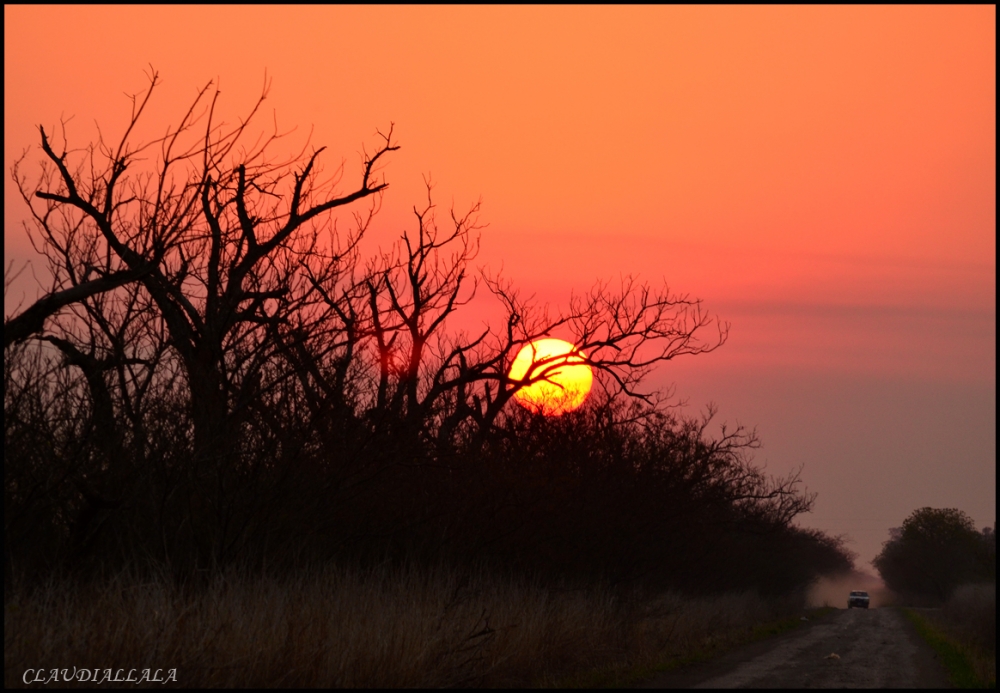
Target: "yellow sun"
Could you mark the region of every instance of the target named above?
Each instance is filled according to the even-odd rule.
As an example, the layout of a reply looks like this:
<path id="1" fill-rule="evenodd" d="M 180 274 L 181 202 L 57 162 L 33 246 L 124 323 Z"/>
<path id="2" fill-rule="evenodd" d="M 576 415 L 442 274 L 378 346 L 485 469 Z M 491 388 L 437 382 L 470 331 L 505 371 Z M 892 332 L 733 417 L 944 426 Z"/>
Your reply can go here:
<path id="1" fill-rule="evenodd" d="M 512 363 L 509 374 L 512 380 L 536 380 L 515 392 L 514 399 L 529 410 L 549 416 L 557 416 L 575 409 L 584 402 L 592 386 L 593 376 L 591 368 L 585 361 L 585 354 L 579 351 L 570 343 L 560 339 L 546 338 L 534 341 L 521 349 Z"/>

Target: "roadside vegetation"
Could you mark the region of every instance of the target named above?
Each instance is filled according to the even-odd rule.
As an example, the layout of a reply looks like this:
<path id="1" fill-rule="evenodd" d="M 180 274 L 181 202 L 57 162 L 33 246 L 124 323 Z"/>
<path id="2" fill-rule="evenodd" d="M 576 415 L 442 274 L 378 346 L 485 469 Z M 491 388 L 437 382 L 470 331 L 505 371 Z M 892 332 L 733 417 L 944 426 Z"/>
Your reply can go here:
<path id="1" fill-rule="evenodd" d="M 919 633 L 940 653 L 955 686 L 969 688 L 996 688 L 996 629 L 995 584 L 963 585 L 957 589 L 940 610 L 906 610 L 908 616 L 917 624 Z"/>
<path id="2" fill-rule="evenodd" d="M 149 90 L 134 98 L 131 122 L 121 139 L 80 148 L 66 128 L 39 131 L 40 150 L 25 153 L 11 172 L 33 219 L 28 229 L 48 268 L 37 272 L 40 299 L 4 320 L 5 661 L 9 686 L 25 667 L 187 667 L 189 685 L 314 685 L 383 686 L 547 683 L 573 672 L 695 650 L 793 613 L 816 578 L 850 571 L 853 558 L 837 538 L 793 525 L 814 504 L 797 473 L 774 478 L 753 462 L 760 442 L 752 430 L 714 426 L 712 409 L 693 417 L 643 384 L 651 369 L 674 358 L 707 354 L 725 343 L 729 328 L 693 298 L 627 277 L 576 293 L 561 310 L 537 304 L 488 268 L 476 268 L 478 204 L 438 225 L 431 192 L 395 245 L 366 257 L 360 250 L 387 188 L 384 167 L 398 147 L 390 127 L 364 155 L 355 186 L 339 190 L 348 175 L 322 173 L 322 149 L 284 159 L 280 133 L 258 137 L 249 130 L 265 96 L 239 125 L 226 127 L 216 119 L 218 92 L 208 84 L 168 134 L 141 143 L 142 117 L 159 80 L 153 73 Z M 546 335 L 567 338 L 594 370 L 595 389 L 582 408 L 556 418 L 532 413 L 511 401 L 518 389 L 550 378 L 561 362 L 543 361 L 517 380 L 508 371 L 519 349 Z M 475 334 L 449 330 L 455 314 L 479 292 L 492 300 L 500 319 Z M 7 266 L 5 290 L 16 273 Z"/>
<path id="3" fill-rule="evenodd" d="M 677 638 L 677 642 L 668 642 L 660 649 L 642 648 L 617 661 L 575 674 L 557 683 L 559 688 L 619 688 L 633 686 L 654 678 L 661 673 L 683 668 L 693 664 L 718 657 L 739 646 L 772 637 L 799 628 L 809 621 L 820 619 L 834 611 L 834 607 L 800 608 L 798 599 L 787 599 L 782 601 L 768 601 L 770 616 L 743 623 L 738 622 L 729 628 L 721 628 L 716 624 L 707 630 L 703 623 L 697 631 L 702 637 Z M 728 607 L 740 607 L 724 596 L 718 600 Z M 714 598 L 701 598 L 696 603 L 714 602 Z M 756 599 L 754 595 L 741 595 L 745 598 Z"/>
<path id="4" fill-rule="evenodd" d="M 995 583 L 990 584 L 964 585 L 958 588 L 944 605 L 937 620 L 942 630 L 957 642 L 960 649 L 970 663 L 980 684 L 995 688 L 996 680 L 996 590 Z"/>
<path id="5" fill-rule="evenodd" d="M 799 601 L 793 597 L 764 599 L 749 592 L 690 598 L 676 593 L 622 593 L 604 586 L 532 581 L 487 568 L 467 572 L 427 565 L 358 569 L 322 568 L 293 577 L 271 577 L 227 569 L 197 589 L 182 589 L 168 576 L 120 575 L 84 586 L 52 580 L 33 589 L 19 589 L 5 598 L 5 687 L 22 687 L 21 675 L 28 668 L 48 670 L 73 663 L 93 669 L 176 667 L 178 685 L 184 687 L 361 687 L 562 686 L 627 685 L 668 666 L 710 656 L 736 644 L 781 632 L 800 623 Z"/>
<path id="6" fill-rule="evenodd" d="M 961 585 L 995 582 L 996 562 L 996 541 L 995 526 L 977 530 L 973 520 L 964 512 L 955 508 L 939 509 L 926 507 L 914 511 L 903 523 L 902 527 L 890 529 L 890 538 L 883 545 L 882 551 L 873 561 L 887 587 L 902 597 L 906 603 L 917 605 L 939 606 L 952 597 Z"/>
<path id="7" fill-rule="evenodd" d="M 959 509 L 922 508 L 915 511 L 904 522 L 902 527 L 890 530 L 890 538 L 873 562 L 888 587 L 896 593 L 898 603 L 927 608 L 903 608 L 904 612 L 916 626 L 919 633 L 939 653 L 955 685 L 959 687 L 995 687 L 996 679 L 996 539 L 995 526 L 977 530 L 971 518 Z"/>
<path id="8" fill-rule="evenodd" d="M 914 624 L 918 633 L 939 655 L 953 685 L 958 688 L 996 688 L 995 613 L 995 586 L 969 586 L 964 595 L 941 610 L 902 608 L 903 612 Z"/>

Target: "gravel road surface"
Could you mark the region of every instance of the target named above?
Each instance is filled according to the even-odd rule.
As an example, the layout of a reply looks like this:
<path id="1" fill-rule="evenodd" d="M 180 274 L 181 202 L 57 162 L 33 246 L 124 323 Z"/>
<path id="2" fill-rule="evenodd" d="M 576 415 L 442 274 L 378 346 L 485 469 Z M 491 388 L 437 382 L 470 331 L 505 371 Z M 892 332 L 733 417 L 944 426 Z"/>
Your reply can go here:
<path id="1" fill-rule="evenodd" d="M 643 688 L 934 688 L 949 687 L 949 680 L 935 653 L 920 639 L 904 616 L 895 609 L 843 609 L 780 636 L 739 648 L 717 659 L 680 671 L 668 672 L 645 684 Z"/>

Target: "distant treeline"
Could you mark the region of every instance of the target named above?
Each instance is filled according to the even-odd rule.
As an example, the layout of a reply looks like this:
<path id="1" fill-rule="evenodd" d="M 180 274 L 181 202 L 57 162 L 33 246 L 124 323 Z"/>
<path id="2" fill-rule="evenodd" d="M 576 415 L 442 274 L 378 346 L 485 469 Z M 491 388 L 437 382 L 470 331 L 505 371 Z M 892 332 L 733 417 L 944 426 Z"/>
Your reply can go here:
<path id="1" fill-rule="evenodd" d="M 708 435 L 709 419 L 687 419 L 640 387 L 649 369 L 674 357 L 708 352 L 725 342 L 728 326 L 706 315 L 699 301 L 628 279 L 591 288 L 554 317 L 498 277 L 472 268 L 477 246 L 475 212 L 451 216 L 448 231 L 438 230 L 430 200 L 391 253 L 364 259 L 358 245 L 387 186 L 378 171 L 396 146 L 390 131 L 365 162 L 356 190 L 337 195 L 318 165 L 320 151 L 278 164 L 271 153 L 277 136 L 241 147 L 249 119 L 234 129 L 191 116 L 218 95 L 207 86 L 178 128 L 145 147 L 123 141 L 77 150 L 41 131 L 40 173 L 28 176 L 22 158 L 13 173 L 34 216 L 33 237 L 53 275 L 40 300 L 5 322 L 5 560 L 7 577 L 58 570 L 75 574 L 146 564 L 165 566 L 181 579 L 238 563 L 278 571 L 327 560 L 414 560 L 493 561 L 532 572 L 706 592 L 753 588 L 765 593 L 788 593 L 822 574 L 848 570 L 852 559 L 837 539 L 791 525 L 813 502 L 796 477 L 770 478 L 751 462 L 757 438 L 743 429 Z M 558 363 L 543 363 L 522 381 L 511 381 L 506 371 L 520 347 L 553 331 L 574 340 L 596 372 L 597 388 L 583 409 L 554 419 L 531 414 L 510 401 L 515 389 L 548 377 Z M 472 335 L 448 333 L 446 320 L 478 290 L 494 295 L 505 315 L 501 324 Z M 342 205 L 356 212 L 351 232 L 340 232 L 329 215 Z M 136 99 L 134 126 L 152 90 Z"/>

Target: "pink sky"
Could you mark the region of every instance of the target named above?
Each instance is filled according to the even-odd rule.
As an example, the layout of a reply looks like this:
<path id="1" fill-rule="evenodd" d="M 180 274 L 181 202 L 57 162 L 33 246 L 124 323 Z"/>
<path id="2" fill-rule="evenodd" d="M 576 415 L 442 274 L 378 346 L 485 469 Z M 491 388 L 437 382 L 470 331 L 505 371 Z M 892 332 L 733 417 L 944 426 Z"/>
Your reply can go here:
<path id="1" fill-rule="evenodd" d="M 180 7 L 7 7 L 5 11 L 5 165 L 37 140 L 37 127 L 70 116 L 70 142 L 89 143 L 97 120 L 106 134 L 120 133 L 130 105 L 123 95 L 146 87 L 143 71 L 152 62 L 164 80 L 150 111 L 149 134 L 178 119 L 200 85 L 218 77 L 227 120 L 246 113 L 267 74 L 274 79 L 268 103 L 282 128 L 299 127 L 292 140 L 327 145 L 331 168 L 345 158 L 347 175 L 357 174 L 359 149 L 392 121 L 402 147 L 385 170 L 390 188 L 372 240 L 389 239 L 411 223 L 409 209 L 423 200 L 422 174 L 432 173 L 441 208 L 483 200 L 482 265 L 503 269 L 521 288 L 557 305 L 597 280 L 632 272 L 704 299 L 708 308 L 733 323 L 730 343 L 710 355 L 669 363 L 653 376 L 655 385 L 674 384 L 695 410 L 715 400 L 722 418 L 758 427 L 765 445 L 758 459 L 778 474 L 805 464 L 803 479 L 819 496 L 815 513 L 802 523 L 851 536 L 864 564 L 909 512 L 920 506 L 962 507 L 982 526 L 995 521 L 995 276 L 996 178 L 995 7 Z M 20 224 L 26 211 L 5 182 L 5 254 L 9 260 L 31 258 Z M 22 281 L 4 305 L 7 311 L 34 288 Z"/>

